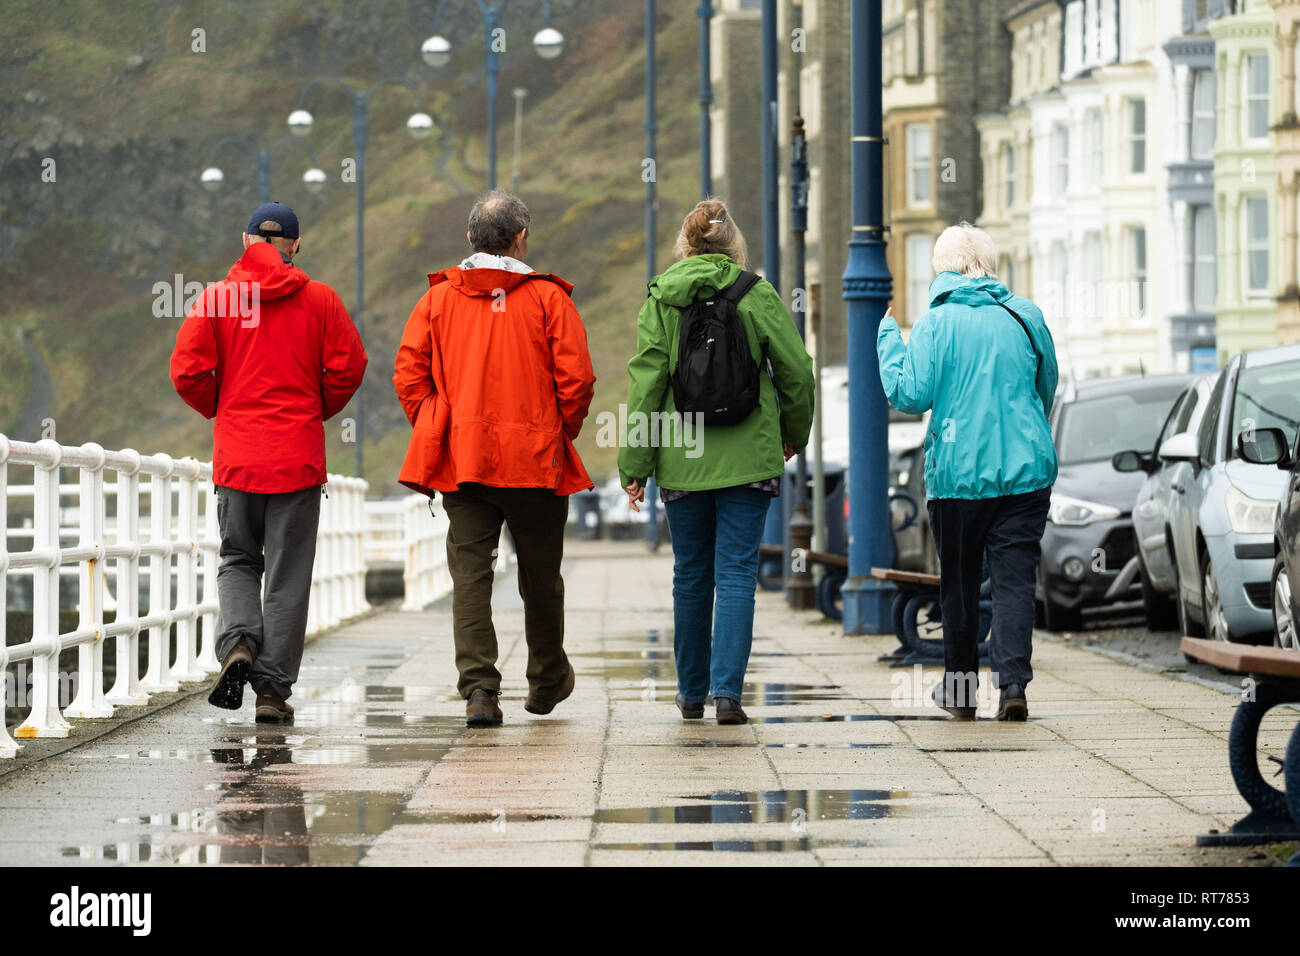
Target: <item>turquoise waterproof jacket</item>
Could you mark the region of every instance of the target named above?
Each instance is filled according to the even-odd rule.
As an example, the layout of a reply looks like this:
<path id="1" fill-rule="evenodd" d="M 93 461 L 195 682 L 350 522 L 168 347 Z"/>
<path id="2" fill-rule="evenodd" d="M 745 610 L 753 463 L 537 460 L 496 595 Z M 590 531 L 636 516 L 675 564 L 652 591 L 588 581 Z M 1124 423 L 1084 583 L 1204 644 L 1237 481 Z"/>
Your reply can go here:
<path id="1" fill-rule="evenodd" d="M 929 286 L 931 309 L 916 322 L 906 345 L 892 316 L 880 322 L 877 344 L 882 389 L 893 407 L 906 413 L 932 412 L 925 440 L 925 480 L 928 498 L 980 499 L 1031 492 L 1053 485 L 1057 474 L 1057 460 L 1048 419 L 1058 379 L 1058 368 L 1053 341 L 1039 308 L 1030 300 L 1016 296 L 994 278 L 973 279 L 954 272 L 941 272 Z M 1023 326 L 999 302 L 1022 318 Z"/>
<path id="2" fill-rule="evenodd" d="M 666 489 L 696 491 L 742 485 L 775 477 L 784 473 L 783 443 L 804 450 L 810 434 L 814 399 L 813 363 L 777 290 L 761 279 L 739 300 L 738 309 L 755 362 L 770 361 L 771 377 L 762 371 L 759 406 L 743 421 L 730 426 L 705 426 L 685 433 L 674 403 L 670 377 L 676 367 L 683 310 L 699 298 L 731 286 L 742 269 L 725 254 L 704 254 L 681 259 L 649 282 L 649 294 L 638 315 L 638 351 L 628 363 L 630 383 L 625 422 L 620 423 L 619 473 L 623 485 L 652 476 Z"/>

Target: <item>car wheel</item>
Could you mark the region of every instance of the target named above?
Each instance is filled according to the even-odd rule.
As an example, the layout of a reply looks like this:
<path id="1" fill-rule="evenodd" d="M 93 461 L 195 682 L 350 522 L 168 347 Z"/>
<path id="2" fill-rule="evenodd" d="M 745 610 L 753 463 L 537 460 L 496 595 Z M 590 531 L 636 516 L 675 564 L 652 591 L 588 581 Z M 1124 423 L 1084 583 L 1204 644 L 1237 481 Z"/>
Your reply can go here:
<path id="1" fill-rule="evenodd" d="M 1297 633 L 1293 597 L 1289 578 L 1285 568 L 1282 556 L 1278 555 L 1275 561 L 1272 591 L 1274 626 L 1274 644 L 1279 647 L 1300 650 L 1300 637 Z"/>
<path id="2" fill-rule="evenodd" d="M 1206 635 L 1209 640 L 1231 642 L 1232 638 L 1226 619 L 1218 584 L 1209 555 L 1203 552 L 1201 558 L 1201 591 Z"/>
<path id="3" fill-rule="evenodd" d="M 1174 601 L 1166 595 L 1159 592 L 1151 585 L 1145 563 L 1139 553 L 1139 563 L 1142 598 L 1146 625 L 1150 631 L 1168 631 L 1176 629 L 1179 625 L 1178 611 Z"/>
<path id="4" fill-rule="evenodd" d="M 1047 630 L 1059 632 L 1077 630 L 1081 627 L 1082 616 L 1079 609 L 1069 608 L 1051 601 L 1049 597 L 1044 599 L 1043 606 L 1043 613 L 1044 625 Z"/>

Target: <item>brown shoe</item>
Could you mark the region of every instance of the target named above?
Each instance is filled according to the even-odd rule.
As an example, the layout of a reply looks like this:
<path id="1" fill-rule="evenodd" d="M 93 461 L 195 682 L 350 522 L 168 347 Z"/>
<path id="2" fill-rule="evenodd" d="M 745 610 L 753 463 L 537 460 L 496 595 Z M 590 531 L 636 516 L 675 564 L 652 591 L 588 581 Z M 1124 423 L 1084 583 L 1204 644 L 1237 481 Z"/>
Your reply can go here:
<path id="1" fill-rule="evenodd" d="M 260 723 L 288 723 L 293 721 L 294 712 L 293 707 L 282 698 L 271 687 L 265 687 L 257 693 L 255 720 Z"/>
<path id="2" fill-rule="evenodd" d="M 500 726 L 503 720 L 503 716 L 497 700 L 498 695 L 484 689 L 475 689 L 467 700 L 466 714 L 468 727 L 481 727 Z"/>
<path id="3" fill-rule="evenodd" d="M 530 691 L 525 703 L 525 710 L 530 713 L 538 715 L 545 715 L 550 713 L 556 705 L 569 697 L 574 690 L 576 677 L 573 667 L 570 662 L 568 672 L 565 679 L 553 693 L 545 694 L 534 691 Z"/>
<path id="4" fill-rule="evenodd" d="M 242 706 L 244 684 L 247 682 L 253 658 L 249 647 L 244 639 L 240 639 L 227 655 L 222 664 L 222 669 L 208 697 L 209 703 L 219 708 L 237 710 Z"/>

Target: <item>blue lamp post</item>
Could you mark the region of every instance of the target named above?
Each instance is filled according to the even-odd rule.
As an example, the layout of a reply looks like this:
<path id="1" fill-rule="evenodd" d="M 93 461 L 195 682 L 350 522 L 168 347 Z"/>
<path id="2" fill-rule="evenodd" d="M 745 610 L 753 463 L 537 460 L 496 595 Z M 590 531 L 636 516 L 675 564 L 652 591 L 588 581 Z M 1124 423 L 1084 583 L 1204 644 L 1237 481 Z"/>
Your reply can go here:
<path id="1" fill-rule="evenodd" d="M 656 11 L 656 0 L 646 0 L 646 123 L 646 155 L 649 162 L 649 174 L 645 176 L 646 182 L 646 254 L 647 282 L 654 278 L 656 271 L 657 200 L 656 191 L 657 166 L 656 79 L 655 29 Z M 647 506 L 646 541 L 651 550 L 657 549 L 658 539 L 658 512 L 657 489 L 654 477 L 650 476 L 647 482 L 645 493 Z"/>
<path id="2" fill-rule="evenodd" d="M 216 165 L 216 159 L 220 151 L 226 146 L 240 146 L 256 154 L 259 203 L 270 202 L 271 188 L 271 165 L 272 153 L 278 146 L 288 143 L 298 143 L 307 149 L 312 165 L 303 175 L 302 182 L 309 192 L 318 193 L 325 187 L 327 176 L 317 165 L 316 156 L 310 144 L 291 137 L 284 137 L 265 147 L 260 147 L 249 139 L 239 136 L 227 136 L 216 143 L 210 152 L 208 166 L 201 172 L 200 183 L 209 191 L 216 192 L 223 186 L 225 179 L 224 171 Z"/>
<path id="3" fill-rule="evenodd" d="M 488 80 L 487 132 L 488 136 L 488 188 L 495 189 L 497 181 L 497 92 L 500 55 L 506 50 L 506 32 L 501 22 L 509 0 L 489 4 L 481 0 L 473 0 L 482 17 L 486 31 L 486 65 Z M 435 12 L 433 28 L 435 33 L 422 44 L 421 55 L 428 66 L 438 68 L 449 62 L 452 52 L 452 43 L 438 32 L 442 16 L 447 0 L 442 0 Z M 534 36 L 533 43 L 537 54 L 545 59 L 554 59 L 563 52 L 563 35 L 551 26 L 551 8 L 547 0 L 539 0 L 544 12 L 546 26 Z"/>
<path id="4" fill-rule="evenodd" d="M 700 170 L 701 200 L 706 199 L 712 194 L 711 165 L 711 128 L 710 109 L 712 104 L 710 24 L 715 11 L 709 0 L 702 0 L 696 12 L 700 22 L 699 39 Z"/>
<path id="5" fill-rule="evenodd" d="M 291 133 L 302 138 L 310 133 L 314 124 L 314 117 L 305 107 L 307 97 L 314 87 L 330 84 L 341 86 L 351 95 L 353 103 L 353 135 L 356 169 L 356 298 L 351 316 L 363 341 L 364 293 L 364 253 L 365 151 L 368 139 L 369 111 L 371 99 L 383 86 L 394 85 L 404 87 L 420 101 L 419 93 L 412 84 L 400 78 L 392 77 L 380 80 L 364 92 L 341 78 L 319 77 L 309 82 L 300 93 L 297 109 L 292 112 L 287 120 Z M 363 476 L 364 456 L 363 447 L 365 414 L 363 382 L 356 392 L 355 467 L 357 476 Z M 407 122 L 407 130 L 414 138 L 421 139 L 429 136 L 433 127 L 433 118 L 423 110 L 412 113 Z"/>
<path id="6" fill-rule="evenodd" d="M 806 453 L 801 451 L 796 459 L 795 490 L 789 532 L 791 555 L 802 554 L 804 560 L 787 562 L 785 589 L 787 602 L 793 609 L 809 609 L 815 606 L 815 593 L 808 553 L 811 549 L 813 524 L 808 501 L 808 474 Z M 791 193 L 791 229 L 793 237 L 795 295 L 800 296 L 802 307 L 795 309 L 794 318 L 801 337 L 806 339 L 806 315 L 807 303 L 805 270 L 809 175 L 803 117 L 797 113 L 793 121 L 790 179 Z"/>
<path id="7" fill-rule="evenodd" d="M 893 548 L 888 508 L 888 410 L 880 381 L 875 342 L 877 328 L 892 295 L 892 279 L 886 262 L 883 220 L 882 153 L 881 0 L 851 0 L 851 91 L 852 233 L 842 287 L 847 307 L 850 417 L 849 488 L 849 575 L 842 589 L 845 634 L 882 633 L 890 628 L 891 587 L 870 577 L 870 567 L 890 564 Z"/>

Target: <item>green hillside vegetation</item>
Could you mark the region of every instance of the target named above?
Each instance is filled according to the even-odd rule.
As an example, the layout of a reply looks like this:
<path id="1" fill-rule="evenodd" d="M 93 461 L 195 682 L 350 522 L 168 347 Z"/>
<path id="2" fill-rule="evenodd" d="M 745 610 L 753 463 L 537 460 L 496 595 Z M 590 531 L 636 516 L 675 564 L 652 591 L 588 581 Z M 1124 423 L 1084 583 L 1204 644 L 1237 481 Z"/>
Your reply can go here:
<path id="1" fill-rule="evenodd" d="M 451 65 L 435 72 L 418 60 L 419 43 L 432 32 L 433 2 L 402 1 L 293 3 L 144 0 L 5 0 L 0 30 L 0 432 L 25 440 L 38 439 L 41 420 L 54 418 L 59 441 L 210 457 L 210 425 L 182 404 L 171 388 L 166 367 L 180 318 L 154 317 L 155 282 L 220 280 L 240 253 L 239 236 L 257 199 L 255 157 L 237 148 L 224 148 L 217 160 L 227 179 L 220 193 L 208 193 L 197 181 L 213 146 L 228 133 L 269 144 L 289 135 L 285 122 L 303 86 L 316 75 L 338 75 L 363 88 L 388 75 L 401 75 L 419 84 L 423 103 L 398 87 L 385 87 L 373 100 L 366 163 L 367 478 L 375 495 L 399 492 L 395 479 L 410 431 L 390 387 L 394 356 L 405 319 L 427 286 L 426 273 L 457 263 L 465 253 L 465 219 L 473 194 L 486 185 L 486 90 L 482 23 L 470 0 L 450 0 L 441 30 L 456 45 Z M 499 98 L 499 182 L 508 188 L 513 164 L 513 87 L 526 87 L 520 192 L 534 214 L 529 264 L 573 280 L 599 379 L 593 414 L 623 401 L 636 312 L 644 296 L 644 7 L 635 0 L 562 0 L 552 4 L 567 44 L 560 60 L 545 61 L 532 52 L 531 37 L 543 24 L 539 3 L 511 3 Z M 304 226 L 299 265 L 355 303 L 354 185 L 340 181 L 341 162 L 353 156 L 351 100 L 337 88 L 314 89 L 307 104 L 317 120 L 309 141 L 330 181 L 321 195 L 308 194 L 301 182 L 308 152 L 294 142 L 273 152 L 272 197 L 294 205 Z M 659 20 L 659 267 L 668 265 L 677 224 L 698 196 L 698 121 L 695 64 L 697 28 L 693 4 L 672 4 Z M 585 429 L 578 446 L 597 481 L 611 473 L 615 451 L 594 446 L 594 423 Z M 327 428 L 330 470 L 351 474 L 354 450 L 342 442 L 337 421 Z M 433 136 L 415 141 L 405 132 L 405 117 L 422 105 L 438 122 Z M 757 241 L 760 211 L 737 210 L 737 217 Z M 206 53 L 191 52 L 193 29 L 206 31 Z M 41 182 L 42 161 L 55 160 L 56 182 Z"/>

